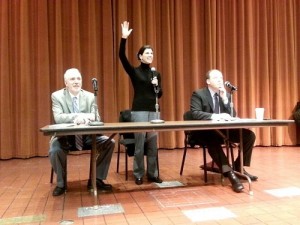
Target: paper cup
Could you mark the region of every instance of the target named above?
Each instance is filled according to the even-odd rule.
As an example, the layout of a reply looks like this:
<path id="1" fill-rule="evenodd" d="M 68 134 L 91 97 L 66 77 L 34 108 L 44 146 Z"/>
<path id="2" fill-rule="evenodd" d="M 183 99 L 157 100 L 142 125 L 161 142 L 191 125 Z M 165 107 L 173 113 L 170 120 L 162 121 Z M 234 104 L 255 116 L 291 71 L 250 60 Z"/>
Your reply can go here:
<path id="1" fill-rule="evenodd" d="M 257 121 L 258 120 L 263 120 L 264 118 L 264 108 L 255 108 L 255 113 Z"/>

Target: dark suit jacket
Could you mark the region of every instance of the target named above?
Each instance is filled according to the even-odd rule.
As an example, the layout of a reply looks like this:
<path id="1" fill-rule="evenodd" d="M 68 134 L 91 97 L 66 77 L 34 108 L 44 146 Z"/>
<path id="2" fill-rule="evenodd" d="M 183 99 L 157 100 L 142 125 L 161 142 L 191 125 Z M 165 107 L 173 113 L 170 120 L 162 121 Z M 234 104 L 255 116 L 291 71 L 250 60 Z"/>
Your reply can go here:
<path id="1" fill-rule="evenodd" d="M 194 91 L 191 98 L 190 107 L 193 117 L 193 119 L 198 120 L 211 120 L 211 117 L 213 113 L 213 108 L 214 108 L 213 104 L 213 100 L 209 90 L 206 86 L 205 88 Z M 220 105 L 220 112 L 222 113 L 226 113 L 230 114 L 231 110 L 230 107 L 230 103 L 231 99 L 229 93 L 227 93 L 228 101 L 228 102 L 225 106 L 222 100 L 219 101 Z M 234 109 L 233 115 L 235 116 L 236 114 L 235 110 Z"/>

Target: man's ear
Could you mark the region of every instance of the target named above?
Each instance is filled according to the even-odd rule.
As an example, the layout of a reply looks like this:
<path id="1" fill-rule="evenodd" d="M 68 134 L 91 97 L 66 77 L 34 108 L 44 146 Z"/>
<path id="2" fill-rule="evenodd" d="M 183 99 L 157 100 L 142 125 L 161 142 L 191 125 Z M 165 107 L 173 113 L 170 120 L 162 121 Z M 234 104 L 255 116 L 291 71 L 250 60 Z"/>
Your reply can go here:
<path id="1" fill-rule="evenodd" d="M 206 79 L 206 83 L 209 84 L 210 84 L 210 80 L 208 79 Z"/>

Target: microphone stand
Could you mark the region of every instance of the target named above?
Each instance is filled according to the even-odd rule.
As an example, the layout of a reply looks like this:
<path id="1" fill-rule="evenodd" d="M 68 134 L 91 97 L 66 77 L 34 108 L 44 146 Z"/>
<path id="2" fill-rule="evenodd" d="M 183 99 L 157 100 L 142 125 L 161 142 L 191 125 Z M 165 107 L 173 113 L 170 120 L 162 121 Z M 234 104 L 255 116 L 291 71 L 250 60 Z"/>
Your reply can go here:
<path id="1" fill-rule="evenodd" d="M 235 116 L 233 115 L 234 111 L 233 96 L 233 91 L 235 90 L 231 89 L 230 94 L 230 103 L 229 101 L 230 105 L 231 114 L 230 112 L 231 117 Z"/>
<path id="2" fill-rule="evenodd" d="M 104 123 L 100 121 L 99 121 L 97 112 L 98 112 L 97 98 L 97 94 L 98 88 L 97 86 L 94 86 L 94 106 L 93 104 L 95 116 L 95 121 L 91 121 L 89 124 L 89 125 L 94 126 L 100 126 L 104 125 Z"/>
<path id="3" fill-rule="evenodd" d="M 158 109 L 159 110 L 158 95 L 159 89 L 158 91 L 158 86 L 154 86 L 154 90 L 156 97 L 156 102 L 155 106 L 156 112 L 155 111 L 156 117 L 156 119 L 149 121 L 152 123 L 158 124 L 166 122 L 165 121 L 160 119 L 159 113 Z"/>
<path id="4" fill-rule="evenodd" d="M 236 168 L 235 169 L 233 164 L 233 171 L 234 173 L 246 178 L 248 181 L 250 189 L 250 195 L 253 195 L 253 193 L 251 189 L 251 179 L 246 175 L 244 173 L 243 167 L 241 166 L 240 171 L 237 171 Z M 230 95 L 230 101 L 231 117 L 233 117 L 233 92 L 237 89 L 231 88 Z M 244 153 L 242 148 L 240 146 L 239 149 L 240 165 L 244 165 L 243 164 L 243 155 Z M 227 135 L 226 145 L 227 149 L 231 144 L 229 140 L 229 131 L 227 128 Z M 242 140 L 242 130 L 240 129 L 239 131 L 241 139 L 240 140 L 240 145 L 243 141 Z"/>

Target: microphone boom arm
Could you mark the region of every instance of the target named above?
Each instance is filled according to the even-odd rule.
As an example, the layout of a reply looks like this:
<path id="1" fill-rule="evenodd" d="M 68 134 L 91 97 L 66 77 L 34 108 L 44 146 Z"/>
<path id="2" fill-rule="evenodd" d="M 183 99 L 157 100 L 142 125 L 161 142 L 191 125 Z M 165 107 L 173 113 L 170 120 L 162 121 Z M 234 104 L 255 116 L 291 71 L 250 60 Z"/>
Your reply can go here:
<path id="1" fill-rule="evenodd" d="M 230 103 L 229 101 L 230 107 L 230 113 L 231 117 L 234 117 L 234 106 L 232 98 L 233 100 L 233 91 L 235 90 L 231 89 L 230 94 Z"/>

